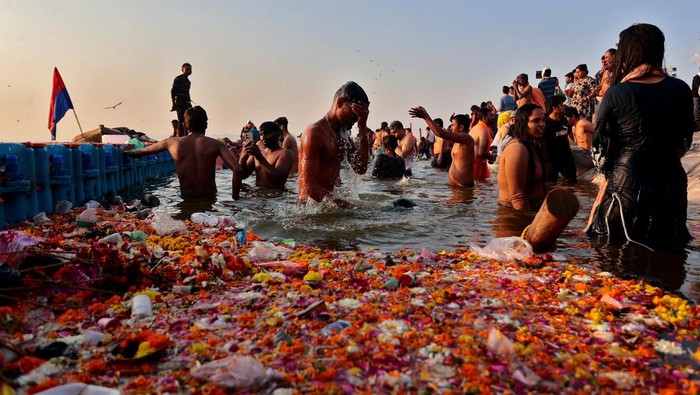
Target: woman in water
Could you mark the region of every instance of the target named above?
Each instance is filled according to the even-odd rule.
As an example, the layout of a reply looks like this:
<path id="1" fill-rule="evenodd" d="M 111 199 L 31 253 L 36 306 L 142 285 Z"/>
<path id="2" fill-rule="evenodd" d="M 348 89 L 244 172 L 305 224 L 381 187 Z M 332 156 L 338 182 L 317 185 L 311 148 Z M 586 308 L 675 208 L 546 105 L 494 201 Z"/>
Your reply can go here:
<path id="1" fill-rule="evenodd" d="M 499 189 L 499 204 L 521 210 L 537 210 L 544 200 L 546 193 L 542 155 L 539 143 L 543 135 L 545 123 L 544 118 L 544 111 L 538 106 L 534 104 L 525 104 L 517 109 L 514 123 L 507 134 L 513 138 L 504 146 L 499 165 L 498 179 Z"/>
<path id="2" fill-rule="evenodd" d="M 602 169 L 605 179 L 592 210 L 588 231 L 589 235 L 607 235 L 649 245 L 662 246 L 683 245 L 691 238 L 686 226 L 687 208 L 687 177 L 680 160 L 690 146 L 694 129 L 691 90 L 685 82 L 666 75 L 662 67 L 664 56 L 664 35 L 658 27 L 648 24 L 636 24 L 620 32 L 617 55 L 613 69 L 613 84 L 605 94 L 598 113 L 595 139 L 605 159 Z"/>
<path id="3" fill-rule="evenodd" d="M 398 145 L 398 139 L 393 135 L 388 135 L 383 137 L 382 141 L 384 152 L 379 154 L 378 155 L 371 175 L 379 179 L 399 179 L 404 176 L 405 166 L 403 158 L 395 153 L 395 151 Z"/>

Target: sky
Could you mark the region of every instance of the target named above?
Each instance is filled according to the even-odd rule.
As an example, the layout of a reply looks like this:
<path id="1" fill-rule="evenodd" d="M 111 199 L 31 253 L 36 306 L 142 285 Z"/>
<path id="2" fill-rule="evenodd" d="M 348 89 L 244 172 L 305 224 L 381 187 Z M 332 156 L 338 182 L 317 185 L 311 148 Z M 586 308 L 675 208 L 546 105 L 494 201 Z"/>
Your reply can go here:
<path id="1" fill-rule="evenodd" d="M 357 81 L 371 98 L 368 126 L 377 129 L 382 121 L 398 120 L 424 130 L 423 121 L 408 117 L 408 108 L 422 104 L 433 117 L 448 118 L 451 113 L 468 113 L 469 106 L 489 100 L 498 103 L 503 85 L 511 84 L 517 74 L 525 72 L 536 86 L 535 71 L 547 66 L 563 81 L 564 74 L 584 62 L 594 74 L 606 49 L 616 46 L 619 32 L 634 23 L 651 23 L 659 26 L 666 36 L 666 65 L 677 68 L 678 77 L 689 83 L 700 65 L 700 0 L 551 2 L 436 0 L 431 2 L 407 0 L 230 0 L 226 1 L 134 0 L 107 1 L 97 0 L 0 0 L 0 142 L 49 141 L 51 136 L 47 127 L 53 68 L 59 68 L 84 132 L 100 126 L 128 127 L 160 140 L 172 134 L 170 89 L 184 62 L 192 63 L 191 98 L 209 113 L 208 136 L 238 138 L 245 121 L 252 120 L 256 125 L 286 115 L 291 133 L 298 135 L 310 124 L 321 118 L 330 107 L 334 93 L 345 81 Z M 57 126 L 57 141 L 70 141 L 80 130 L 73 112 L 69 111 Z"/>

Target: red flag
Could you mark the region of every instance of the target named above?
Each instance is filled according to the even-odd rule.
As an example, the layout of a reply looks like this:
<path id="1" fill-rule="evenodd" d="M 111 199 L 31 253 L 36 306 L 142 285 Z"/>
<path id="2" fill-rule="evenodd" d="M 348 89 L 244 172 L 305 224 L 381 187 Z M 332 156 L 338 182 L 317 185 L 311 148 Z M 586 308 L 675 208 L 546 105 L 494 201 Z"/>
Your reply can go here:
<path id="1" fill-rule="evenodd" d="M 53 81 L 53 85 L 50 106 L 48 123 L 48 127 L 51 132 L 52 140 L 56 140 L 56 125 L 62 118 L 68 110 L 74 108 L 71 100 L 64 83 L 56 67 L 54 68 Z"/>

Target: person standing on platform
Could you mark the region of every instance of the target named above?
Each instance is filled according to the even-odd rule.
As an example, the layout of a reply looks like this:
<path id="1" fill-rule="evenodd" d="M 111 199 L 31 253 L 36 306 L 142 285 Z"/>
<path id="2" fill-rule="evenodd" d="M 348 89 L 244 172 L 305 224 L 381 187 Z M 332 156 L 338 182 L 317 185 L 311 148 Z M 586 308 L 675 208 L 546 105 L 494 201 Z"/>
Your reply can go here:
<path id="1" fill-rule="evenodd" d="M 180 137 L 185 136 L 184 119 L 184 114 L 186 110 L 192 107 L 190 95 L 190 91 L 191 83 L 188 77 L 192 74 L 192 66 L 188 63 L 184 63 L 182 66 L 182 73 L 174 78 L 173 84 L 171 90 L 171 96 L 172 104 L 171 111 L 176 111 L 179 124 L 179 131 L 178 136 Z"/>

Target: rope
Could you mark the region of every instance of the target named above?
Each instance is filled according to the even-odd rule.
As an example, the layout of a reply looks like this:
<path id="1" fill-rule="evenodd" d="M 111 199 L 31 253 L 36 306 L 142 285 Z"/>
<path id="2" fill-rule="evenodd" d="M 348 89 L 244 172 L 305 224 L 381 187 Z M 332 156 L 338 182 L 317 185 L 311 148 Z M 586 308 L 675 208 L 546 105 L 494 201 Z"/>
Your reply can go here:
<path id="1" fill-rule="evenodd" d="M 627 229 L 621 200 L 617 192 L 612 193 L 612 200 L 608 209 L 605 216 L 605 223 L 607 231 L 609 242 L 611 231 L 610 233 L 609 218 L 611 213 L 616 200 L 617 200 L 620 210 L 621 221 L 623 229 L 624 234 L 629 242 L 632 242 L 639 245 L 644 247 L 653 252 L 654 250 L 648 246 L 639 242 L 632 240 L 629 235 Z"/>

